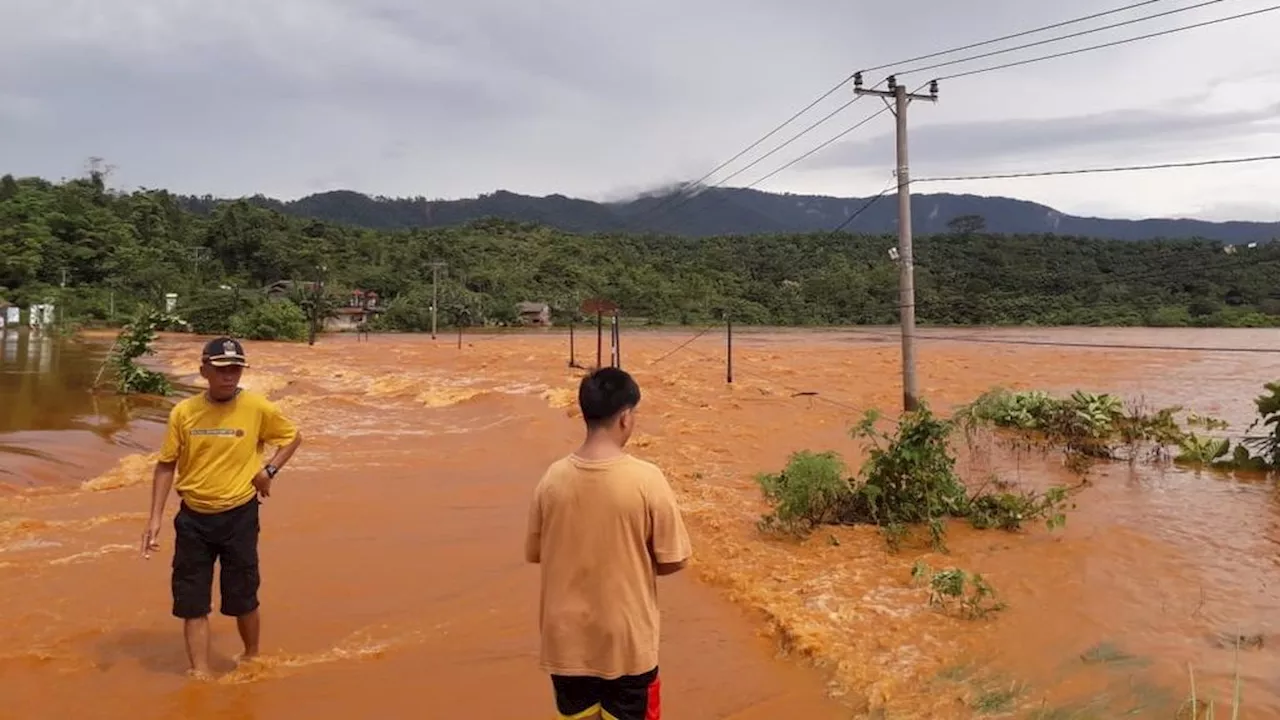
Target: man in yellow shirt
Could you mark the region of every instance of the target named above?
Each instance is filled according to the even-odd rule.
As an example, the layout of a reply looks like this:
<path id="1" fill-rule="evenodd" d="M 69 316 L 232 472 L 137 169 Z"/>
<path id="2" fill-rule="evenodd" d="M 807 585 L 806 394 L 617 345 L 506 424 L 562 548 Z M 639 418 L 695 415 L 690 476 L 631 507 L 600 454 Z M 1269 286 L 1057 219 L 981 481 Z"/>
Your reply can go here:
<path id="1" fill-rule="evenodd" d="M 181 506 L 173 521 L 175 536 L 171 583 L 174 615 L 184 620 L 184 636 L 192 673 L 203 678 L 209 676 L 209 629 L 214 563 L 220 562 L 221 613 L 236 618 L 246 660 L 259 653 L 260 626 L 258 592 L 260 581 L 258 556 L 259 498 L 269 497 L 274 476 L 287 464 L 302 440 L 294 425 L 265 396 L 238 388 L 243 370 L 248 367 L 242 344 L 228 337 L 209 341 L 202 352 L 201 376 L 208 382 L 208 391 L 179 402 L 170 413 L 165 438 L 154 473 L 150 518 L 142 540 L 142 555 L 148 559 L 157 548 L 165 504 L 171 488 L 181 497 Z M 263 444 L 278 448 L 266 466 L 260 465 Z"/>
<path id="2" fill-rule="evenodd" d="M 525 552 L 527 561 L 541 564 L 541 670 L 551 675 L 559 716 L 574 720 L 603 717 L 607 720 L 661 720 L 661 706 L 658 670 L 659 624 L 656 577 L 681 571 L 691 556 L 690 541 L 672 490 L 660 468 L 629 455 L 624 449 L 634 430 L 641 390 L 631 376 L 620 369 L 605 367 L 582 379 L 578 402 L 587 426 L 587 439 L 574 453 L 552 465 L 537 485 L 530 508 Z"/>

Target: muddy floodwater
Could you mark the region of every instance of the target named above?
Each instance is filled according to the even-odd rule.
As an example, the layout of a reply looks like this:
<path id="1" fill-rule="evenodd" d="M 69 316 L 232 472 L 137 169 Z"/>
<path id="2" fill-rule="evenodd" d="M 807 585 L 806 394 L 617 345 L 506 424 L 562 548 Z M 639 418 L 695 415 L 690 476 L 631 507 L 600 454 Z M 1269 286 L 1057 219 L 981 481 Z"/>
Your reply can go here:
<path id="1" fill-rule="evenodd" d="M 188 681 L 178 622 L 169 615 L 168 564 L 172 527 L 166 523 L 161 555 L 143 562 L 136 551 L 148 504 L 150 466 L 168 404 L 89 392 L 112 338 L 59 339 L 10 332 L 0 343 L 0 718 L 211 719 L 402 717 L 531 718 L 553 715 L 548 683 L 536 670 L 537 570 L 521 560 L 526 502 L 543 468 L 580 439 L 567 335 L 559 332 L 453 337 L 323 337 L 317 346 L 247 343 L 253 367 L 244 384 L 269 394 L 298 421 L 307 441 L 262 508 L 264 662 L 237 670 L 234 622 L 214 616 L 215 683 Z M 826 528 L 802 543 L 765 538 L 755 527 L 763 508 L 753 475 L 781 468 L 795 449 L 839 450 L 855 469 L 863 455 L 847 431 L 869 407 L 896 412 L 901 401 L 898 344 L 892 336 L 850 331 L 745 331 L 734 338 L 734 383 L 727 384 L 722 328 L 687 343 L 696 331 L 625 332 L 621 358 L 644 390 L 634 453 L 663 465 L 683 504 L 695 545 L 695 566 L 661 582 L 665 716 L 677 719 L 968 718 L 992 707 L 1012 718 L 1175 717 L 1194 669 L 1198 691 L 1226 701 L 1238 671 L 1247 718 L 1280 717 L 1280 526 L 1272 481 L 1126 462 L 1095 466 L 1062 531 L 1033 527 L 1017 534 L 950 526 L 947 556 L 912 545 L 893 555 L 869 528 Z M 967 330 L 927 331 L 919 349 L 921 394 L 944 413 L 990 388 L 1109 391 L 1156 406 L 1175 404 L 1232 422 L 1227 434 L 1244 435 L 1264 382 L 1280 379 L 1280 333 L 1270 330 Z M 909 575 L 920 560 L 984 573 L 1009 608 L 987 620 L 967 621 L 937 613 Z M 1054 457 L 989 445 L 958 450 L 960 473 L 976 483 L 993 472 L 1032 489 L 1081 482 Z M 194 383 L 200 339 L 166 335 L 157 357 L 179 382 Z M 1271 349 L 1272 353 L 1074 347 L 1069 343 Z M 578 333 L 577 356 L 584 365 L 595 361 L 595 334 Z M 1263 639 L 1236 654 L 1220 635 L 1238 633 Z"/>

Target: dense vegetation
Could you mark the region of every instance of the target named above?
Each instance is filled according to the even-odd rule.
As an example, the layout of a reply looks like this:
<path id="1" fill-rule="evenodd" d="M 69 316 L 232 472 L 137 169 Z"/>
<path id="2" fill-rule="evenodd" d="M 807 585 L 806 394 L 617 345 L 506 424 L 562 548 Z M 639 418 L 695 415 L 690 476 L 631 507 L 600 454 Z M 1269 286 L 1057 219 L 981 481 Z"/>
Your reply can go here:
<path id="1" fill-rule="evenodd" d="M 743 324 L 889 324 L 897 318 L 897 268 L 886 253 L 891 237 L 843 234 L 693 238 L 651 235 L 573 235 L 544 226 L 489 219 L 437 229 L 373 230 L 298 218 L 246 201 L 213 203 L 193 213 L 188 202 L 160 189 L 113 193 L 97 170 L 85 178 L 60 183 L 0 177 L 0 297 L 22 304 L 52 297 L 68 315 L 88 322 L 127 318 L 140 301 L 160 305 L 164 292 L 179 292 L 179 312 L 197 331 L 229 330 L 233 317 L 246 318 L 267 283 L 283 279 L 323 281 L 332 297 L 354 287 L 378 292 L 388 310 L 379 321 L 387 329 L 420 330 L 430 326 L 431 261 L 448 262 L 441 284 L 441 322 L 500 323 L 514 320 L 516 302 L 547 301 L 561 321 L 586 298 L 601 294 L 618 302 L 627 316 L 663 323 L 717 322 L 727 310 Z M 1280 288 L 1275 282 L 1280 243 L 1227 254 L 1219 243 L 1204 241 L 1121 242 L 1051 236 L 998 236 L 978 232 L 981 222 L 964 222 L 948 234 L 920 238 L 917 244 L 918 319 L 925 324 L 988 324 L 1271 325 L 1280 317 Z M 297 316 L 260 318 L 297 332 Z"/>

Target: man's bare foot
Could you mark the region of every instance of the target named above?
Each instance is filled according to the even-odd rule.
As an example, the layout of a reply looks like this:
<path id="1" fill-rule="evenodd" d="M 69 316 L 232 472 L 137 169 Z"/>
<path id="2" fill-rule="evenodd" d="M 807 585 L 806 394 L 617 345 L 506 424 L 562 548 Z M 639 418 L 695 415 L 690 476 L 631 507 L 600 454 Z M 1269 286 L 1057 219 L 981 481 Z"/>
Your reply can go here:
<path id="1" fill-rule="evenodd" d="M 192 668 L 187 671 L 187 674 L 191 679 L 203 682 L 208 682 L 214 680 L 213 674 L 208 669 L 200 669 L 200 670 Z"/>

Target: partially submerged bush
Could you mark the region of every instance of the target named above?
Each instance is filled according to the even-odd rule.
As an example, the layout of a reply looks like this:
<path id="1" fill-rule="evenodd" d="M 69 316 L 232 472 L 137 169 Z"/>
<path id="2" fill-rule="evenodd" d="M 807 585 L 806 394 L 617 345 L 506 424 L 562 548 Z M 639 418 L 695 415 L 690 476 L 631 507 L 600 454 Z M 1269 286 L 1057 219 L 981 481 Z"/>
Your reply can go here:
<path id="1" fill-rule="evenodd" d="M 943 546 L 946 517 L 966 517 L 969 504 L 968 492 L 954 471 L 955 461 L 948 447 L 952 424 L 936 417 L 924 405 L 918 411 L 904 414 L 898 424 L 896 435 L 891 436 L 875 429 L 880 414 L 873 410 L 852 431 L 853 436 L 867 443 L 870 455 L 861 470 L 860 483 L 845 516 L 847 522 L 872 524 L 883 528 L 891 544 L 896 546 L 910 525 L 926 525 L 935 546 Z"/>
<path id="2" fill-rule="evenodd" d="M 804 533 L 819 525 L 832 523 L 838 520 L 841 508 L 848 503 L 853 492 L 852 486 L 845 477 L 845 464 L 834 452 L 816 453 L 809 451 L 800 451 L 792 455 L 786 468 L 780 473 L 773 475 L 760 474 L 757 479 L 767 499 L 774 504 L 774 510 L 762 519 L 761 527 L 765 529 L 778 529 L 795 533 Z"/>
<path id="3" fill-rule="evenodd" d="M 918 585 L 928 585 L 930 590 L 929 605 L 968 619 L 980 619 L 1006 608 L 1006 604 L 999 600 L 993 587 L 989 585 L 981 574 L 973 573 L 954 567 L 935 571 L 924 561 L 917 561 L 912 569 L 912 581 Z"/>
<path id="4" fill-rule="evenodd" d="M 1045 448 L 1061 448 L 1070 466 L 1080 471 L 1093 459 L 1126 459 L 1132 462 L 1145 457 L 1155 460 L 1170 459 L 1184 466 L 1263 470 L 1280 468 L 1280 382 L 1266 385 L 1268 393 L 1254 400 L 1260 417 L 1251 427 L 1269 426 L 1269 434 L 1247 438 L 1233 448 L 1229 439 L 1198 433 L 1226 430 L 1229 424 L 1214 418 L 1189 413 L 1181 425 L 1178 420 L 1181 407 L 1168 407 L 1149 412 L 1139 404 L 1124 405 L 1116 396 L 1077 391 L 1067 398 L 1057 398 L 1040 391 L 1014 392 L 1002 389 L 991 390 L 958 411 L 955 418 L 971 440 L 975 431 L 989 427 L 1007 431 L 1022 442 Z"/>
<path id="5" fill-rule="evenodd" d="M 1062 447 L 1067 453 L 1089 458 L 1120 458 L 1137 459 L 1145 449 L 1161 454 L 1167 445 L 1175 444 L 1182 434 L 1174 418 L 1181 408 L 1171 407 L 1148 413 L 1139 405 L 1127 406 L 1114 395 L 1077 391 L 1067 398 L 1056 398 L 1042 391 L 1014 392 L 998 388 L 986 393 L 957 411 L 955 418 L 968 435 L 981 428 L 992 427 L 1014 431 L 1030 442 L 1048 447 Z"/>
<path id="6" fill-rule="evenodd" d="M 879 414 L 872 410 L 851 433 L 868 444 L 869 455 L 856 479 L 846 479 L 843 462 L 833 453 L 796 452 L 782 473 L 760 475 L 757 479 L 767 499 L 774 503 L 774 510 L 762 519 L 761 528 L 804 534 L 821 524 L 869 524 L 881 528 L 891 548 L 897 548 L 911 527 L 927 526 L 933 546 L 943 550 L 947 518 L 967 518 L 976 528 L 1020 529 L 1025 522 L 1044 519 L 1051 530 L 1062 525 L 1069 492 L 1061 487 L 1047 493 L 970 491 L 958 477 L 948 443 L 954 427 L 952 422 L 935 417 L 925 405 L 917 411 L 902 415 L 893 436 L 875 429 Z"/>
<path id="7" fill-rule="evenodd" d="M 1257 459 L 1269 468 L 1280 468 L 1280 382 L 1271 382 L 1263 386 L 1268 393 L 1255 399 L 1255 403 L 1259 418 L 1251 425 L 1250 430 L 1261 425 L 1269 429 L 1266 435 L 1251 437 L 1245 441 L 1245 445 L 1259 453 Z"/>
<path id="8" fill-rule="evenodd" d="M 131 322 L 126 325 L 118 336 L 108 360 L 115 370 L 117 393 L 124 394 L 168 395 L 173 389 L 166 375 L 139 366 L 135 361 L 142 356 L 155 354 L 152 345 L 156 335 L 156 328 L 170 319 L 156 309 L 147 308 L 140 311 Z"/>

